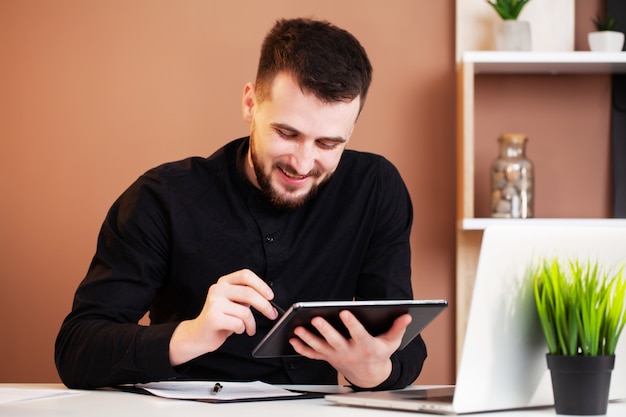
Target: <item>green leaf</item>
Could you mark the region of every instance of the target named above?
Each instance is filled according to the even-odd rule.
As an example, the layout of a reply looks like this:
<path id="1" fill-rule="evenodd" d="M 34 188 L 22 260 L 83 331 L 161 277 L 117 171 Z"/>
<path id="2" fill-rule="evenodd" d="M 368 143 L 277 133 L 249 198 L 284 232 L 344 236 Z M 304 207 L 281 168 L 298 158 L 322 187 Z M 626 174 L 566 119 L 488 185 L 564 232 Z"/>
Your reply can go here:
<path id="1" fill-rule="evenodd" d="M 598 31 L 610 31 L 614 30 L 616 22 L 614 18 L 608 17 L 603 18 L 603 17 L 598 14 L 595 19 L 592 19 L 593 22 L 595 26 Z"/>
<path id="2" fill-rule="evenodd" d="M 563 267 L 557 257 L 550 260 L 541 258 L 538 263 L 531 268 L 536 307 L 548 349 L 551 354 L 571 355 L 607 355 L 614 354 L 619 339 L 626 325 L 626 282 L 623 277 L 624 264 L 616 272 L 608 270 L 597 261 L 582 262 L 578 259 L 568 261 Z"/>
<path id="3" fill-rule="evenodd" d="M 498 0 L 494 1 L 486 0 L 495 10 L 499 14 L 502 19 L 507 20 L 513 20 L 517 19 L 521 11 L 524 7 L 530 0 Z"/>

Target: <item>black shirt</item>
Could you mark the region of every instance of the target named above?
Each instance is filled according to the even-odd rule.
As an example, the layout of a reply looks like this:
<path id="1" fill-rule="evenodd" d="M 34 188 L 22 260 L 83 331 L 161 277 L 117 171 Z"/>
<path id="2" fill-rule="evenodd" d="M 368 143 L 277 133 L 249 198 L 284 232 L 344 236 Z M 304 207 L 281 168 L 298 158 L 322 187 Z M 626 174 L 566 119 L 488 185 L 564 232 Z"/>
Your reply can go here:
<path id="1" fill-rule="evenodd" d="M 209 287 L 222 276 L 244 268 L 250 269 L 266 281 L 275 293 L 274 301 L 284 308 L 298 301 L 368 299 L 412 299 L 409 238 L 412 220 L 412 206 L 408 192 L 395 167 L 381 156 L 346 149 L 334 175 L 313 200 L 294 211 L 281 211 L 271 206 L 260 192 L 244 176 L 243 163 L 248 147 L 248 137 L 230 143 L 208 158 L 192 158 L 162 165 L 144 174 L 121 195 L 108 212 L 99 235 L 96 253 L 86 276 L 77 289 L 72 311 L 65 320 L 57 338 L 55 357 L 57 368 L 64 383 L 71 387 L 89 388 L 174 378 L 230 380 L 261 380 L 273 383 L 332 384 L 337 382 L 337 372 L 325 362 L 300 358 L 255 359 L 250 353 L 274 323 L 257 313 L 257 332 L 255 336 L 232 334 L 219 349 L 175 368 L 170 365 L 168 349 L 171 335 L 180 321 L 195 318 L 202 309 Z M 392 355 L 393 373 L 379 388 L 400 388 L 413 382 L 420 372 L 427 351 L 419 336 L 408 347 Z M 148 310 L 150 314 L 150 327 L 136 324 Z"/>

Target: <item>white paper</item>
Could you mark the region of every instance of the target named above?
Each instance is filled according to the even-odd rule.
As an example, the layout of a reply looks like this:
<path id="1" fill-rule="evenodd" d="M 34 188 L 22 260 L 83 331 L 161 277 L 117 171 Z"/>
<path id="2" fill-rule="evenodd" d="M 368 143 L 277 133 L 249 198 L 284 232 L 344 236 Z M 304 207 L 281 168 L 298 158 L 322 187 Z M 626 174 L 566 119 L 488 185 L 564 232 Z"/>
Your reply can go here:
<path id="1" fill-rule="evenodd" d="M 163 381 L 143 384 L 135 384 L 136 387 L 146 390 L 154 395 L 167 398 L 178 399 L 194 399 L 199 400 L 203 399 L 216 400 L 237 400 L 259 398 L 297 396 L 302 394 L 294 392 L 272 385 L 258 381 L 250 382 L 218 382 L 223 387 L 216 394 L 212 391 L 217 381 Z"/>
<path id="2" fill-rule="evenodd" d="M 79 393 L 76 391 L 61 389 L 37 389 L 15 388 L 0 388 L 0 404 L 5 404 L 15 402 L 59 396 L 74 394 Z"/>

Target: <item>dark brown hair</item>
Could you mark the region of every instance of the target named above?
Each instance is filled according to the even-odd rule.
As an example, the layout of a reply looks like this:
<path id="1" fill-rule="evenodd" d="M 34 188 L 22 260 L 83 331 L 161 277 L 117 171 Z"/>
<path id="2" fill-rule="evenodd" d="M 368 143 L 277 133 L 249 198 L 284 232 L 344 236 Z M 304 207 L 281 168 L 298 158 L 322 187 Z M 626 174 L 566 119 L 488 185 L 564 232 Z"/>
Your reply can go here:
<path id="1" fill-rule="evenodd" d="M 360 95 L 360 108 L 362 108 L 372 79 L 372 67 L 364 49 L 356 38 L 348 32 L 325 21 L 298 18 L 298 19 L 279 19 L 266 37 L 262 45 L 256 80 L 257 98 L 261 101 L 268 99 L 274 78 L 280 72 L 285 71 L 294 76 L 303 91 L 312 93 L 319 99 L 326 102 L 351 101 Z"/>

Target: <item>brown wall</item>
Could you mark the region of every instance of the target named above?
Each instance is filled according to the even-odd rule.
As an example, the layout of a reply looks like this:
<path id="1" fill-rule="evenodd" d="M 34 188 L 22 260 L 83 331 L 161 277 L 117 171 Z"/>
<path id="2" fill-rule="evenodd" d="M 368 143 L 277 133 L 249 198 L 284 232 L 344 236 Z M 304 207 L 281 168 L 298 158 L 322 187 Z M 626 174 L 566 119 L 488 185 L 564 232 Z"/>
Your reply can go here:
<path id="1" fill-rule="evenodd" d="M 96 234 L 109 205 L 139 174 L 159 163 L 192 155 L 208 155 L 230 139 L 247 134 L 247 125 L 241 120 L 240 99 L 245 83 L 253 79 L 261 39 L 278 17 L 310 16 L 327 19 L 353 32 L 368 50 L 375 69 L 373 87 L 352 141 L 352 147 L 384 154 L 400 168 L 414 199 L 416 218 L 414 236 L 415 294 L 419 297 L 453 298 L 454 220 L 454 3 L 410 0 L 318 0 L 314 2 L 221 0 L 217 1 L 112 0 L 0 1 L 0 224 L 0 313 L 2 324 L 0 381 L 58 381 L 53 362 L 53 343 L 59 324 L 70 308 L 74 290 L 85 273 L 94 250 Z M 453 380 L 453 313 L 451 309 L 425 335 L 432 352 L 422 380 L 429 383 L 447 383 Z"/>
<path id="2" fill-rule="evenodd" d="M 307 16 L 325 18 L 353 32 L 369 51 L 375 70 L 371 92 L 350 146 L 383 154 L 399 166 L 414 200 L 413 267 L 416 298 L 448 298 L 452 307 L 424 332 L 430 354 L 419 384 L 454 383 L 455 89 L 454 39 L 454 1 L 410 0 L 318 0 L 314 2 L 233 0 L 55 0 L 8 0 L 0 2 L 0 312 L 2 323 L 0 382 L 58 382 L 53 362 L 53 343 L 60 323 L 69 310 L 74 291 L 90 263 L 99 226 L 110 204 L 138 175 L 157 164 L 191 155 L 207 155 L 230 139 L 247 134 L 247 125 L 241 120 L 239 103 L 244 83 L 253 78 L 261 38 L 278 17 Z M 586 91 L 603 88 L 592 104 L 603 103 L 594 126 L 606 142 L 608 118 L 606 76 L 585 87 Z M 534 133 L 530 145 L 533 156 L 541 151 Z M 583 136 L 578 129 L 567 129 L 573 141 Z M 579 82 L 574 78 L 559 89 L 566 90 Z M 587 8 L 588 0 L 577 0 L 575 6 Z M 484 137 L 493 138 L 499 131 L 486 131 Z M 568 125 L 571 116 L 567 116 L 559 125 Z"/>

